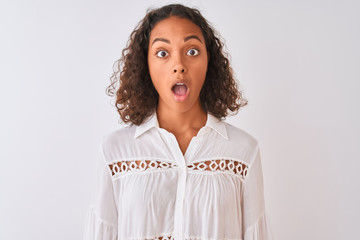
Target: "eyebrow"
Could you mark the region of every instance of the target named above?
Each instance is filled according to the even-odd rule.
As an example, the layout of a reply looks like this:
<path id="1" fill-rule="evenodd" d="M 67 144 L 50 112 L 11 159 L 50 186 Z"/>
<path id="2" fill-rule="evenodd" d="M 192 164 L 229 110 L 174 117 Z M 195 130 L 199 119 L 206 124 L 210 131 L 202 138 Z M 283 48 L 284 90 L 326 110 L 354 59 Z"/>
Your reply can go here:
<path id="1" fill-rule="evenodd" d="M 184 42 L 185 42 L 191 39 L 196 39 L 202 43 L 202 42 L 198 36 L 194 35 L 189 35 L 191 36 L 188 36 L 184 38 Z M 155 42 L 160 41 L 170 44 L 170 40 L 163 38 L 155 38 L 152 44 L 152 46 Z"/>

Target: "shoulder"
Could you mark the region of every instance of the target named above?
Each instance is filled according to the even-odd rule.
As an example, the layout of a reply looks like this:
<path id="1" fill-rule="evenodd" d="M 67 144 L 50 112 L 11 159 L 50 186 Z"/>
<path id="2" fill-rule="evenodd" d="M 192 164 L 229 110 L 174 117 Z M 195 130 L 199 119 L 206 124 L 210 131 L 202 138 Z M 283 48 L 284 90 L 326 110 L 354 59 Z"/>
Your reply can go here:
<path id="1" fill-rule="evenodd" d="M 246 131 L 238 127 L 227 122 L 223 122 L 226 128 L 228 139 L 226 142 L 227 148 L 226 146 L 227 155 L 232 155 L 232 156 L 240 159 L 250 165 L 259 150 L 259 144 L 257 139 L 253 135 Z"/>
<path id="2" fill-rule="evenodd" d="M 251 149 L 254 149 L 258 147 L 258 142 L 256 138 L 252 135 L 246 131 L 238 127 L 226 122 L 223 122 L 226 128 L 229 141 L 235 143 L 239 144 L 245 147 L 246 146 Z"/>
<path id="3" fill-rule="evenodd" d="M 102 138 L 102 143 L 103 147 L 110 147 L 116 145 L 123 144 L 130 141 L 130 140 L 134 138 L 136 127 L 135 125 L 130 125 L 123 127 L 104 134 Z"/>
<path id="4" fill-rule="evenodd" d="M 136 126 L 134 125 L 127 125 L 127 126 L 120 128 L 104 134 L 101 140 L 101 145 L 104 156 L 107 161 L 111 161 L 119 157 L 119 153 L 123 152 L 127 149 L 129 149 L 129 146 L 133 146 L 135 141 L 134 136 L 136 128 Z"/>

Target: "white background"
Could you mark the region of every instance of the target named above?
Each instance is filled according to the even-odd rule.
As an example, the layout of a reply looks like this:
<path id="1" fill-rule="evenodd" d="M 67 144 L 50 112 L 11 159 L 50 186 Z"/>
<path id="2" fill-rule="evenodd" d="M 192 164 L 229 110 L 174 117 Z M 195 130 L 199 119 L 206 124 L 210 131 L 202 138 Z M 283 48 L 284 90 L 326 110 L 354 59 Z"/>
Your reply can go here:
<path id="1" fill-rule="evenodd" d="M 359 1 L 322 1 L 316 0 L 294 1 L 179 1 L 190 6 L 197 7 L 224 38 L 236 76 L 250 104 L 228 121 L 250 133 L 259 141 L 262 153 L 266 205 L 275 238 L 279 240 L 355 239 L 358 234 L 360 208 L 359 147 L 360 137 L 359 90 L 360 36 Z M 122 126 L 112 100 L 105 94 L 113 64 L 119 57 L 131 32 L 144 15 L 148 7 L 160 7 L 169 1 L 101 1 L 87 0 L 29 1 L 9 0 L 0 2 L 0 98 L 1 121 L 0 209 L 0 239 L 69 240 L 82 238 L 83 226 L 87 210 L 94 198 L 93 194 L 95 179 L 95 156 L 102 136 Z"/>

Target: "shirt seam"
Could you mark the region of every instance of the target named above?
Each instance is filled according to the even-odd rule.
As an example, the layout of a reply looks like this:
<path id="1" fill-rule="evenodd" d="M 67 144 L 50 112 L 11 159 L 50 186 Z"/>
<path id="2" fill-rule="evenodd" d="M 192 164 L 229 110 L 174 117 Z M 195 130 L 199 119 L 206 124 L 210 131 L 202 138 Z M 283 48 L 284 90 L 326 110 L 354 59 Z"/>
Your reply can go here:
<path id="1" fill-rule="evenodd" d="M 103 147 L 105 136 L 104 136 L 101 143 L 101 147 L 102 163 L 106 165 L 104 166 L 106 169 L 108 176 L 110 179 L 111 180 L 112 180 L 112 174 L 111 170 L 108 166 L 108 162 L 107 164 L 106 159 L 104 152 L 104 147 Z M 113 181 L 111 181 L 112 184 L 111 183 L 111 187 L 113 195 L 114 196 L 115 196 L 115 190 Z M 114 197 L 112 198 L 114 199 L 112 199 L 115 204 L 116 209 L 118 212 L 118 206 L 116 202 Z"/>
<path id="2" fill-rule="evenodd" d="M 259 150 L 259 145 L 257 141 L 256 140 L 256 145 L 255 150 L 254 150 L 251 158 L 250 158 L 251 160 L 249 164 L 249 167 L 250 169 L 253 164 L 255 160 L 257 154 Z"/>
<path id="3" fill-rule="evenodd" d="M 192 170 L 191 169 L 187 171 L 190 173 L 199 174 L 228 174 L 235 177 L 239 178 L 243 183 L 244 181 L 244 177 L 241 177 L 237 175 L 234 173 L 226 171 L 219 170 L 217 171 L 210 171 Z"/>
<path id="4" fill-rule="evenodd" d="M 260 219 L 264 217 L 266 213 L 266 211 L 263 211 L 258 217 L 256 221 L 250 226 L 245 230 L 244 235 L 253 228 L 259 223 Z"/>
<path id="5" fill-rule="evenodd" d="M 120 178 L 122 178 L 130 175 L 143 174 L 148 174 L 156 172 L 171 171 L 169 170 L 176 171 L 177 171 L 177 168 L 169 168 L 167 169 L 151 169 L 143 171 L 137 171 L 127 172 L 123 174 L 120 174 L 112 176 L 113 180 L 114 181 Z"/>
<path id="6" fill-rule="evenodd" d="M 129 172 L 122 174 L 114 175 L 112 176 L 112 180 L 115 181 L 119 179 L 130 175 L 134 175 L 139 174 L 137 175 L 144 174 L 148 174 L 152 173 L 170 171 L 174 171 L 174 172 L 178 171 L 178 168 L 170 168 L 168 169 L 154 169 L 142 171 L 137 171 Z M 225 171 L 221 170 L 213 171 L 206 170 L 206 171 L 199 170 L 187 169 L 188 174 L 189 173 L 198 174 L 223 174 L 228 175 L 239 178 L 243 183 L 245 181 L 244 178 L 245 177 L 238 176 L 237 174 L 230 172 L 226 170 Z"/>
<path id="7" fill-rule="evenodd" d="M 102 217 L 101 219 L 97 213 L 95 205 L 92 205 L 91 208 L 91 212 L 92 210 L 94 215 L 96 219 L 96 220 L 106 225 L 109 225 L 110 227 L 117 228 L 117 224 L 111 223 L 105 220 L 102 219 Z"/>
<path id="8" fill-rule="evenodd" d="M 259 144 L 257 140 L 255 140 L 256 142 L 256 146 L 254 151 L 253 152 L 250 163 L 248 165 L 248 173 L 245 179 L 244 178 L 244 183 L 241 187 L 241 195 L 242 197 L 244 193 L 245 183 L 246 185 L 246 181 L 249 177 L 251 173 L 252 175 L 252 167 L 256 157 L 260 149 Z"/>
<path id="9" fill-rule="evenodd" d="M 248 178 L 252 171 L 251 170 L 257 155 L 259 150 L 259 146 L 257 141 L 256 144 L 256 146 L 254 151 L 253 152 L 250 163 L 248 165 L 248 173 L 246 178 Z"/>

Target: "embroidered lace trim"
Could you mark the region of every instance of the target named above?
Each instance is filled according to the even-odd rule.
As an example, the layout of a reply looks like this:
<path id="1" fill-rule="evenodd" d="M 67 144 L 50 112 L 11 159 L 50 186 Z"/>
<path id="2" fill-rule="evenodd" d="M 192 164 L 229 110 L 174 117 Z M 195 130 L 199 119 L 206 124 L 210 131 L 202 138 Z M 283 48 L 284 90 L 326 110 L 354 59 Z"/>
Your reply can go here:
<path id="1" fill-rule="evenodd" d="M 245 178 L 248 172 L 248 166 L 245 164 L 237 161 L 224 159 L 220 159 L 218 160 L 212 160 L 193 163 L 187 166 L 189 170 L 200 171 L 211 171 L 213 172 L 218 171 L 222 171 L 229 172 L 241 177 L 241 178 Z M 117 175 L 115 176 L 122 175 L 128 172 L 142 172 L 146 170 L 161 169 L 166 169 L 173 168 L 179 165 L 175 163 L 169 163 L 160 161 L 150 160 L 132 161 L 120 161 L 109 165 L 110 171 L 111 169 L 112 176 Z"/>
<path id="2" fill-rule="evenodd" d="M 162 236 L 147 237 L 141 238 L 135 238 L 138 240 L 175 240 L 175 238 L 173 236 L 169 235 L 164 235 Z M 204 238 L 200 237 L 190 236 L 184 236 L 183 240 L 184 239 L 189 240 L 200 240 Z M 241 239 L 234 239 L 222 238 L 220 239 L 227 240 L 243 240 Z M 215 240 L 219 238 L 217 238 L 205 238 L 209 240 Z"/>
<path id="3" fill-rule="evenodd" d="M 122 161 L 111 164 L 109 166 L 113 176 L 116 175 L 123 174 L 129 172 L 135 171 L 139 172 L 140 171 L 144 171 L 150 169 L 150 170 L 155 169 L 166 169 L 175 167 L 178 164 L 158 161 L 152 160 L 143 160 L 139 161 Z"/>
<path id="4" fill-rule="evenodd" d="M 155 237 L 154 240 L 174 240 L 174 237 L 170 236 L 165 236 L 161 237 Z"/>
<path id="5" fill-rule="evenodd" d="M 224 159 L 220 159 L 222 160 L 214 160 L 206 161 L 195 163 L 188 165 L 188 168 L 192 170 L 209 171 L 215 172 L 216 171 L 225 171 L 236 174 L 237 175 L 243 178 L 245 178 L 248 172 L 248 166 L 245 164 L 237 161 Z"/>

